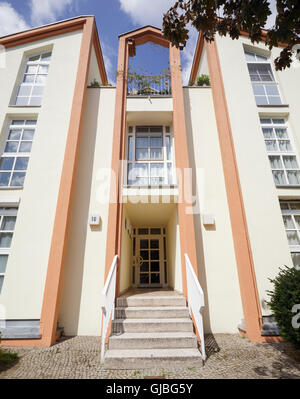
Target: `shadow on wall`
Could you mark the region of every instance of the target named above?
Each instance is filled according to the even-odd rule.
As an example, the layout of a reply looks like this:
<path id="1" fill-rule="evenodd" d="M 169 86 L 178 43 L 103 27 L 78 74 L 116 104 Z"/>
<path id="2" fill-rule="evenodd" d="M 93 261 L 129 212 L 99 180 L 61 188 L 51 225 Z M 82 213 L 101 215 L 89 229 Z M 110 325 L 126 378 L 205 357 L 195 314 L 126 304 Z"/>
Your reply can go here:
<path id="1" fill-rule="evenodd" d="M 62 297 L 59 315 L 59 325 L 65 328 L 65 334 L 70 335 L 77 334 L 79 322 L 80 308 L 83 281 L 84 261 L 87 233 L 90 228 L 88 221 L 92 182 L 92 178 L 96 137 L 97 131 L 98 115 L 101 91 L 93 91 L 93 112 L 89 112 L 89 129 L 82 131 L 78 157 L 78 165 L 75 177 L 74 197 L 70 220 L 70 225 L 64 274 L 63 281 Z M 102 227 L 100 223 L 100 226 L 92 226 L 91 230 L 101 231 Z"/>
<path id="2" fill-rule="evenodd" d="M 205 301 L 205 306 L 203 310 L 203 317 L 204 329 L 205 333 L 212 333 L 211 329 L 210 316 L 206 272 L 204 254 L 203 241 L 201 225 L 201 214 L 194 214 L 195 237 L 196 243 L 196 247 L 198 263 L 198 276 L 200 284 L 204 293 Z M 189 94 L 186 96 L 184 96 L 185 104 L 186 128 L 187 134 L 188 150 L 189 154 L 190 166 L 194 172 L 196 170 L 195 151 L 198 149 L 194 147 L 193 134 L 192 124 L 191 117 L 191 109 L 189 105 L 190 99 Z M 193 171 L 192 180 L 192 193 L 197 196 L 199 202 L 200 199 L 197 189 L 196 179 L 196 175 Z M 216 230 L 216 225 L 207 228 L 207 230 Z"/>

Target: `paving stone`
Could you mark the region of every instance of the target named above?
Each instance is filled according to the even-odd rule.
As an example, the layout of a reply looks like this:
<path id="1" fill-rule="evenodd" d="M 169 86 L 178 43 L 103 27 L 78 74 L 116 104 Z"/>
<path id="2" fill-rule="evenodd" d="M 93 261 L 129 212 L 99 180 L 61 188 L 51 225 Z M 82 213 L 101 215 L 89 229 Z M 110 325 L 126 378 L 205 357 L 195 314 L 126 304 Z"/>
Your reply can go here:
<path id="1" fill-rule="evenodd" d="M 52 348 L 23 348 L 1 347 L 2 350 L 19 353 L 20 361 L 10 369 L 0 373 L 0 379 L 80 379 L 84 378 L 93 379 L 142 379 L 150 376 L 161 376 L 167 379 L 214 379 L 218 378 L 225 379 L 231 378 L 256 379 L 291 379 L 300 379 L 300 351 L 296 351 L 289 343 L 267 344 L 259 344 L 253 343 L 238 335 L 222 334 L 206 336 L 206 349 L 208 357 L 204 367 L 171 367 L 149 369 L 127 370 L 107 370 L 100 363 L 100 337 L 62 337 Z"/>

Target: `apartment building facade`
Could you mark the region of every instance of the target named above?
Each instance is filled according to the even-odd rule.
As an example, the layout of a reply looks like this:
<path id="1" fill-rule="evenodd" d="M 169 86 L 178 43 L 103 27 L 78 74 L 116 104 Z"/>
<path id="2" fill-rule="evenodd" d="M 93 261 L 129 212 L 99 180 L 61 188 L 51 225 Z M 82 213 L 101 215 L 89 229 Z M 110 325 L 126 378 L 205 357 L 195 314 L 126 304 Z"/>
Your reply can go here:
<path id="1" fill-rule="evenodd" d="M 63 331 L 65 335 L 109 335 L 112 328 L 103 326 L 102 311 L 105 307 L 102 291 L 113 288 L 113 302 L 133 289 L 174 291 L 184 298 L 189 307 L 196 292 L 189 288 L 187 262 L 202 291 L 205 305 L 201 311 L 205 333 L 241 333 L 256 343 L 280 340 L 267 305 L 270 281 L 283 265 L 300 266 L 300 221 L 299 112 L 300 70 L 296 64 L 282 72 L 275 72 L 273 61 L 281 49 L 267 50 L 263 42 L 253 45 L 245 34 L 235 41 L 217 36 L 214 42 L 206 44 L 200 32 L 190 78 L 193 83 L 202 73 L 210 76 L 211 86 L 182 86 L 180 54 L 162 35 L 159 29 L 149 26 L 119 36 L 119 53 L 115 87 L 108 85 L 96 24 L 93 17 L 80 17 L 0 38 L 0 43 L 5 49 L 5 68 L 0 69 L 0 121 L 1 137 L 0 186 L 0 292 L 2 345 L 51 346 Z M 130 90 L 128 82 L 128 60 L 135 55 L 136 47 L 151 41 L 170 50 L 170 74 L 161 91 L 152 87 Z M 197 322 L 193 308 L 191 314 L 197 334 Z"/>

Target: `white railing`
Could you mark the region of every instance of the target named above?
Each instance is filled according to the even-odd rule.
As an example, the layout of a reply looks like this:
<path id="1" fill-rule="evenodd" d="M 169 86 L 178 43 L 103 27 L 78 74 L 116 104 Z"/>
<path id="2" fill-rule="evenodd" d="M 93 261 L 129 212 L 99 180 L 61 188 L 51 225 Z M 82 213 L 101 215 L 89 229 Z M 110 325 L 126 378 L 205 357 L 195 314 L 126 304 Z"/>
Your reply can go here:
<path id="1" fill-rule="evenodd" d="M 202 309 L 205 305 L 204 300 L 204 296 L 203 291 L 199 283 L 199 281 L 195 273 L 189 258 L 187 254 L 185 254 L 187 287 L 188 304 L 190 315 L 193 314 L 194 319 L 198 332 L 201 342 L 201 346 L 202 358 L 204 362 L 206 359 L 203 324 Z"/>
<path id="2" fill-rule="evenodd" d="M 101 361 L 102 365 L 104 362 L 105 346 L 105 342 L 108 329 L 110 321 L 110 318 L 114 319 L 115 296 L 116 290 L 116 281 L 117 265 L 118 255 L 115 255 L 102 293 L 102 321 L 103 319 L 102 325 L 101 348 Z"/>

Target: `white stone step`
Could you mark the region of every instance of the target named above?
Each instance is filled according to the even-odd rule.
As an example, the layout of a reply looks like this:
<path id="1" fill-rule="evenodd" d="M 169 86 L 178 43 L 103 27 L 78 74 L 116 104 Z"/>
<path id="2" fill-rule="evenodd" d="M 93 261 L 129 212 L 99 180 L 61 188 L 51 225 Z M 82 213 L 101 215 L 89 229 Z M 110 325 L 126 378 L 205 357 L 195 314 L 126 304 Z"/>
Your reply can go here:
<path id="1" fill-rule="evenodd" d="M 125 319 L 132 318 L 136 319 L 140 318 L 144 319 L 145 318 L 152 318 L 156 319 L 161 318 L 189 318 L 189 313 L 188 308 L 184 306 L 157 306 L 153 307 L 148 306 L 144 307 L 119 307 L 115 309 L 115 319 Z"/>
<path id="2" fill-rule="evenodd" d="M 169 318 L 167 319 L 115 319 L 113 322 L 113 333 L 130 332 L 171 332 L 186 331 L 193 332 L 193 325 L 191 319 L 187 318 Z"/>
<path id="3" fill-rule="evenodd" d="M 133 296 L 117 298 L 117 307 L 151 307 L 160 306 L 158 307 L 167 306 L 186 306 L 186 301 L 185 297 L 179 295 L 175 296 L 151 296 L 137 295 L 133 295 Z"/>
<path id="4" fill-rule="evenodd" d="M 118 335 L 114 335 L 110 336 L 109 341 L 109 349 L 154 349 L 189 348 L 197 348 L 197 340 L 195 334 L 192 332 L 160 332 L 158 333 L 148 332 L 146 333 L 125 333 Z"/>
<path id="5" fill-rule="evenodd" d="M 160 368 L 169 367 L 182 368 L 186 365 L 190 367 L 193 366 L 202 366 L 202 358 L 198 349 L 194 348 L 177 348 L 175 349 L 133 349 L 113 350 L 109 349 L 106 353 L 105 358 L 105 368 L 112 369 L 137 369 L 154 368 L 158 367 Z"/>

